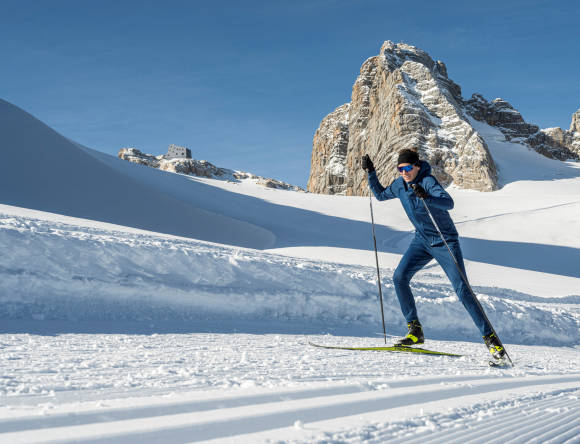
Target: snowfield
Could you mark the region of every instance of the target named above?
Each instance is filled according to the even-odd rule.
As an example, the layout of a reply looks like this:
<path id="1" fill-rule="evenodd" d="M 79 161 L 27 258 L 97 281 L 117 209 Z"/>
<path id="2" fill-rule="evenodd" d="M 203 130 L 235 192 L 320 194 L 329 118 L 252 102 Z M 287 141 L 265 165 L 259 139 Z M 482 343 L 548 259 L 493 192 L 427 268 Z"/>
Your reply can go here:
<path id="1" fill-rule="evenodd" d="M 0 409 L 2 442 L 192 442 L 214 440 L 221 442 L 383 442 L 394 439 L 436 442 L 508 442 L 509 435 L 517 442 L 533 442 L 532 437 L 544 437 L 536 442 L 577 442 L 580 415 L 580 350 L 572 348 L 511 345 L 509 350 L 518 363 L 514 369 L 502 370 L 488 368 L 479 343 L 429 341 L 430 347 L 451 351 L 459 349 L 467 355 L 461 358 L 422 356 L 375 352 L 364 353 L 317 349 L 307 346 L 306 340 L 337 344 L 377 344 L 373 338 L 280 334 L 204 333 L 156 334 L 73 334 L 51 335 L 4 334 L 2 374 L 12 376 L 3 384 L 7 394 Z"/>
<path id="2" fill-rule="evenodd" d="M 521 145 L 506 142 L 498 130 L 474 121 L 499 167 L 503 188 L 490 194 L 449 188 L 456 204 L 452 214 L 461 236 L 468 276 L 482 304 L 516 364 L 512 369 L 489 368 L 486 348 L 439 266 L 430 263 L 412 282 L 427 339 L 425 348 L 463 354 L 460 358 L 384 352 L 359 352 L 313 348 L 307 342 L 343 346 L 381 346 L 383 339 L 371 234 L 368 198 L 317 195 L 263 188 L 249 180 L 233 183 L 172 174 L 125 162 L 71 142 L 13 105 L 0 101 L 0 230 L 0 433 L 0 443 L 126 442 L 343 442 L 520 442 L 580 443 L 580 164 L 549 160 Z M 398 201 L 374 202 L 388 343 L 406 330 L 390 278 L 413 233 Z"/>

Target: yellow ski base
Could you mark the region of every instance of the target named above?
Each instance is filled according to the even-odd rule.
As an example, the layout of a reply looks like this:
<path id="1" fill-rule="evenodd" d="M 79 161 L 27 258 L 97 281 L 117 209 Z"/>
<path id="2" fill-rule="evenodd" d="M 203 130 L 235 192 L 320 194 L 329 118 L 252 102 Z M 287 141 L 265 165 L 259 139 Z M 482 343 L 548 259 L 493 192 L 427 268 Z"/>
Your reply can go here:
<path id="1" fill-rule="evenodd" d="M 430 350 L 425 349 L 407 346 L 399 346 L 377 347 L 351 347 L 333 346 L 321 345 L 310 342 L 309 341 L 309 345 L 320 348 L 331 349 L 345 350 L 358 351 L 379 351 L 398 352 L 402 352 L 424 354 L 442 356 L 460 357 L 463 355 L 449 353 Z"/>

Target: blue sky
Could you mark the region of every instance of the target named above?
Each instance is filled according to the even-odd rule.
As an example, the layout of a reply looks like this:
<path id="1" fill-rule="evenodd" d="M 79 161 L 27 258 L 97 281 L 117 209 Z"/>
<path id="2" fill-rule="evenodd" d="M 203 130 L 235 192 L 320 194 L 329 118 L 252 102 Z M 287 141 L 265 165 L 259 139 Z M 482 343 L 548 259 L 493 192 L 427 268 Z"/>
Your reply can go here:
<path id="1" fill-rule="evenodd" d="M 464 98 L 478 91 L 488 98 L 502 97 L 511 102 L 529 122 L 545 127 L 569 127 L 572 113 L 580 107 L 580 31 L 580 3 L 540 1 L 458 2 L 365 0 L 231 1 L 30 1 L 0 1 L 0 97 L 22 107 L 64 135 L 90 147 L 116 155 L 119 148 L 131 145 L 151 154 L 163 154 L 170 143 L 188 146 L 196 159 L 206 159 L 219 166 L 243 170 L 305 186 L 309 174 L 312 137 L 322 118 L 348 100 L 362 62 L 378 53 L 383 40 L 414 44 L 447 64 L 449 76 L 462 87 Z"/>

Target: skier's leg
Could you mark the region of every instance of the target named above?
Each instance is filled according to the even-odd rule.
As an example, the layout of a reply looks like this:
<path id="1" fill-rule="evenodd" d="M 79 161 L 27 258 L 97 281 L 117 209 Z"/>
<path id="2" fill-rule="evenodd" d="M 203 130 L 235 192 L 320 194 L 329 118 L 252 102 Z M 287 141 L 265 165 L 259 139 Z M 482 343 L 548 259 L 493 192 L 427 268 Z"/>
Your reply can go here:
<path id="1" fill-rule="evenodd" d="M 444 244 L 440 246 L 431 247 L 432 254 L 443 269 L 450 280 L 457 295 L 483 336 L 490 335 L 493 331 L 492 326 L 490 325 L 480 307 L 475 300 L 473 295 L 464 281 L 448 251 Z M 458 241 L 448 241 L 448 245 L 456 259 L 463 274 L 467 278 L 461 249 Z"/>
<path id="2" fill-rule="evenodd" d="M 393 281 L 395 289 L 401 308 L 403 314 L 408 324 L 409 323 L 418 319 L 417 311 L 414 298 L 409 284 L 411 279 L 418 270 L 422 268 L 433 258 L 419 239 L 415 237 L 402 258 L 393 276 Z"/>

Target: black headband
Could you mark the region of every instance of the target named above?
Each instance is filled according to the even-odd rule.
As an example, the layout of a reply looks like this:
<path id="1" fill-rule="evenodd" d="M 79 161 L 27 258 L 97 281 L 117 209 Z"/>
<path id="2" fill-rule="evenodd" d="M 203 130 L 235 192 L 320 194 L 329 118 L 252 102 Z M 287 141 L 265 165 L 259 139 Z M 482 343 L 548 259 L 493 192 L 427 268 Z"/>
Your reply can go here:
<path id="1" fill-rule="evenodd" d="M 418 164 L 419 160 L 418 154 L 414 151 L 410 150 L 404 150 L 399 153 L 398 160 L 398 165 L 404 163 L 408 163 L 413 165 Z"/>

